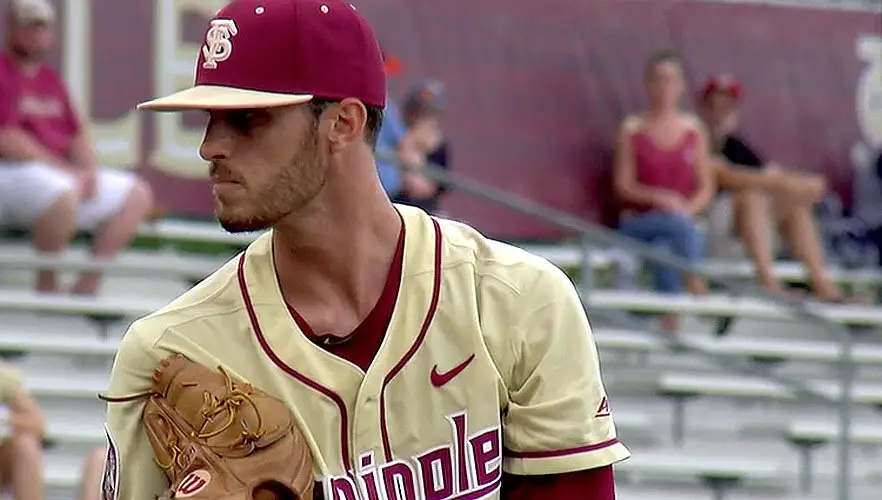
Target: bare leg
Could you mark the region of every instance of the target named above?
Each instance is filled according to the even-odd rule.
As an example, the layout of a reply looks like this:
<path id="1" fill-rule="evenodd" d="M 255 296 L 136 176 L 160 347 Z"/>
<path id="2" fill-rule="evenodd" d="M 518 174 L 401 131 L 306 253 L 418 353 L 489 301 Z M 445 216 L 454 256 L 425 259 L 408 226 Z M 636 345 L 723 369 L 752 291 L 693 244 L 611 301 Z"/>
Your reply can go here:
<path id="1" fill-rule="evenodd" d="M 821 300 L 839 300 L 843 298 L 843 293 L 837 284 L 830 279 L 827 273 L 824 251 L 820 242 L 820 238 L 809 205 L 799 203 L 788 197 L 778 196 L 775 202 L 775 213 L 780 225 L 782 235 L 786 241 L 793 256 L 804 265 L 814 294 Z"/>
<path id="2" fill-rule="evenodd" d="M 685 284 L 690 293 L 697 296 L 703 296 L 708 294 L 708 282 L 702 277 L 688 272 L 684 277 Z M 660 327 L 665 333 L 675 334 L 679 332 L 681 328 L 682 320 L 681 315 L 676 313 L 667 313 L 660 316 Z"/>
<path id="3" fill-rule="evenodd" d="M 4 445 L 4 461 L 9 463 L 3 463 L 4 468 L 12 466 L 4 471 L 8 480 L 8 486 L 14 500 L 43 500 L 43 483 L 42 472 L 43 464 L 41 439 L 37 434 L 29 432 L 15 434 Z"/>
<path id="4" fill-rule="evenodd" d="M 733 195 L 734 219 L 734 225 L 741 241 L 755 266 L 756 278 L 760 285 L 770 291 L 779 291 L 781 287 L 774 274 L 772 249 L 768 237 L 768 218 L 767 199 L 762 191 L 749 189 L 738 192 Z"/>
<path id="5" fill-rule="evenodd" d="M 106 456 L 106 448 L 101 447 L 93 451 L 87 459 L 84 466 L 82 480 L 81 480 L 79 500 L 101 500 L 101 485 L 105 458 Z"/>
<path id="6" fill-rule="evenodd" d="M 115 255 L 122 249 L 128 246 L 134 238 L 137 232 L 139 224 L 150 214 L 153 204 L 152 192 L 147 184 L 139 181 L 133 187 L 123 208 L 106 223 L 94 241 L 93 254 L 97 259 L 109 258 Z M 90 271 L 82 274 L 73 289 L 73 294 L 94 295 L 99 287 L 101 276 L 99 272 Z"/>
<path id="7" fill-rule="evenodd" d="M 72 190 L 62 194 L 46 212 L 39 217 L 33 226 L 34 246 L 39 252 L 58 253 L 65 249 L 75 235 L 78 203 L 77 193 Z M 40 269 L 37 274 L 37 290 L 41 292 L 56 292 L 59 288 L 57 273 L 50 269 Z"/>
<path id="8" fill-rule="evenodd" d="M 665 313 L 660 318 L 660 326 L 662 330 L 667 333 L 674 334 L 678 333 L 680 329 L 681 323 L 681 318 L 679 314 L 675 313 Z"/>
<path id="9" fill-rule="evenodd" d="M 752 169 L 740 167 L 734 167 L 722 162 L 716 162 L 714 170 L 716 181 L 720 188 L 732 191 L 741 191 L 747 189 L 754 189 L 767 190 L 782 188 L 782 181 L 777 171 L 762 169 Z"/>

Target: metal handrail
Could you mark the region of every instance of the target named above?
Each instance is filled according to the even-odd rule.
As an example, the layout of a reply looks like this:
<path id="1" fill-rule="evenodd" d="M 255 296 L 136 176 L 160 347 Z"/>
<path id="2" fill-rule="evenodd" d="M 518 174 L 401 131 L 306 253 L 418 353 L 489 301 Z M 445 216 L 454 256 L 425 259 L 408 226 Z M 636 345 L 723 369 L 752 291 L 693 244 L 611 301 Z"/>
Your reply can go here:
<path id="1" fill-rule="evenodd" d="M 854 340 L 852 332 L 846 325 L 832 320 L 809 309 L 806 301 L 773 295 L 756 286 L 714 276 L 684 260 L 653 248 L 638 241 L 556 209 L 551 208 L 516 194 L 454 174 L 436 165 L 414 166 L 401 163 L 395 155 L 378 152 L 376 157 L 398 166 L 400 170 L 418 173 L 449 187 L 506 207 L 522 214 L 535 217 L 559 228 L 579 234 L 582 238 L 583 266 L 581 277 L 584 291 L 591 286 L 588 240 L 592 240 L 624 249 L 647 260 L 663 264 L 725 286 L 739 295 L 750 295 L 762 297 L 770 302 L 793 311 L 798 317 L 828 326 L 837 333 L 840 345 L 839 381 L 842 388 L 838 398 L 829 396 L 797 380 L 775 374 L 757 364 L 740 362 L 729 356 L 684 343 L 656 331 L 672 347 L 711 358 L 722 366 L 738 372 L 761 376 L 785 386 L 806 399 L 819 400 L 825 403 L 837 402 L 839 406 L 838 460 L 840 472 L 837 478 L 837 500 L 851 500 L 851 472 L 850 439 L 854 401 L 855 365 L 852 352 Z M 588 302 L 583 292 L 583 301 Z"/>

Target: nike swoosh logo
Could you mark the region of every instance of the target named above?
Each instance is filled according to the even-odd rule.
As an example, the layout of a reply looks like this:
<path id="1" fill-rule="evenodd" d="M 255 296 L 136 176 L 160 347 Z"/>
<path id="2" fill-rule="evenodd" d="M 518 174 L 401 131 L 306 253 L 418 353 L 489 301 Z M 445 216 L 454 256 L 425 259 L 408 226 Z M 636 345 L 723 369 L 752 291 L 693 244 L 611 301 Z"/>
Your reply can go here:
<path id="1" fill-rule="evenodd" d="M 438 365 L 434 366 L 430 375 L 430 380 L 432 385 L 437 388 L 445 385 L 458 375 L 473 361 L 475 354 L 473 354 L 464 361 L 448 371 L 441 373 L 438 372 Z"/>

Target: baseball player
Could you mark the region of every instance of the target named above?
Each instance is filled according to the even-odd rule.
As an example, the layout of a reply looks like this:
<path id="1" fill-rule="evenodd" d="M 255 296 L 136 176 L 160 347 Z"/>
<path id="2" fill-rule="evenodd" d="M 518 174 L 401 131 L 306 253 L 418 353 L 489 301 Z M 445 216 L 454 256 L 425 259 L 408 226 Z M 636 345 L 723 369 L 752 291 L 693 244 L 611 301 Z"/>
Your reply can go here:
<path id="1" fill-rule="evenodd" d="M 233 483 L 225 475 L 247 454 L 251 474 L 269 476 L 275 466 L 254 466 L 276 429 L 289 426 L 279 414 L 288 411 L 311 455 L 314 492 L 326 499 L 614 499 L 612 465 L 630 456 L 617 438 L 600 374 L 595 344 L 580 299 L 565 274 L 543 259 L 487 238 L 464 224 L 431 217 L 419 209 L 391 204 L 380 185 L 372 152 L 386 99 L 386 82 L 380 51 L 371 28 L 352 5 L 340 0 L 234 0 L 211 19 L 197 62 L 194 87 L 140 105 L 153 111 L 206 110 L 208 119 L 200 154 L 210 165 L 216 213 L 222 226 L 232 232 L 273 229 L 211 276 L 160 311 L 133 323 L 120 345 L 108 389 L 111 395 L 134 395 L 107 406 L 108 455 L 103 488 L 105 499 L 145 500 L 173 489 L 175 498 L 212 498 L 203 492 Z M 184 396 L 198 392 L 199 376 L 183 374 L 182 358 L 206 367 L 218 367 L 222 376 L 200 394 L 198 403 L 169 412 Z M 227 433 L 241 454 L 202 440 Z M 271 411 L 262 409 L 268 396 L 283 403 Z M 168 439 L 162 428 L 191 428 Z"/>

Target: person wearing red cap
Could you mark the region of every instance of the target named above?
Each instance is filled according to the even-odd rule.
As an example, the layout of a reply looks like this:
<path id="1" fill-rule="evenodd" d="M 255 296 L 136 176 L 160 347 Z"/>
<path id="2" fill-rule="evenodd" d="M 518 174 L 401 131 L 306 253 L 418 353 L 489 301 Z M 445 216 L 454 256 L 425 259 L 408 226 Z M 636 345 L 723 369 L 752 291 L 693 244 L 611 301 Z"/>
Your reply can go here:
<path id="1" fill-rule="evenodd" d="M 77 231 L 96 232 L 92 254 L 97 258 L 110 258 L 132 241 L 140 224 L 152 211 L 152 195 L 149 185 L 130 172 L 98 166 L 89 136 L 60 76 L 43 62 L 52 46 L 55 12 L 49 0 L 15 0 L 7 14 L 6 51 L 0 54 L 0 223 L 32 230 L 37 250 L 53 254 L 64 250 Z M 83 274 L 73 288 L 74 293 L 88 295 L 97 293 L 100 277 L 95 271 Z M 59 292 L 57 274 L 52 270 L 38 271 L 37 289 L 42 292 Z"/>
<path id="2" fill-rule="evenodd" d="M 121 342 L 110 377 L 109 394 L 122 395 L 149 392 L 158 363 L 177 353 L 205 366 L 219 367 L 288 404 L 311 449 L 318 492 L 328 499 L 443 498 L 613 500 L 613 465 L 631 455 L 616 435 L 592 334 L 581 300 L 569 278 L 551 263 L 511 246 L 486 239 L 467 225 L 432 217 L 418 208 L 392 204 L 380 184 L 373 152 L 386 100 L 386 75 L 374 33 L 356 8 L 342 0 L 234 0 L 212 17 L 199 53 L 194 87 L 140 105 L 156 111 L 205 110 L 208 118 L 200 153 L 209 164 L 217 219 L 231 232 L 270 229 L 233 260 L 165 308 L 133 323 Z M 171 482 L 156 462 L 141 419 L 144 401 L 110 404 L 107 411 L 108 463 L 102 484 L 107 499 L 141 500 L 187 488 L 186 496 L 200 498 L 189 477 Z M 171 442 L 173 456 L 185 458 Z M 191 469 L 201 478 L 217 476 Z"/>
<path id="3" fill-rule="evenodd" d="M 738 103 L 742 94 L 742 85 L 730 75 L 717 75 L 709 78 L 702 87 L 699 98 L 700 113 L 710 132 L 712 147 L 718 158 L 715 171 L 720 188 L 728 193 L 721 194 L 724 204 L 731 195 L 732 213 L 731 223 L 755 265 L 757 281 L 769 291 L 780 292 L 782 288 L 774 273 L 770 225 L 769 218 L 775 224 L 794 257 L 804 264 L 813 293 L 819 300 L 836 301 L 844 299 L 843 291 L 828 275 L 823 248 L 813 215 L 813 207 L 822 200 L 826 190 L 824 179 L 817 175 L 785 171 L 775 164 L 767 161 L 738 133 Z"/>

